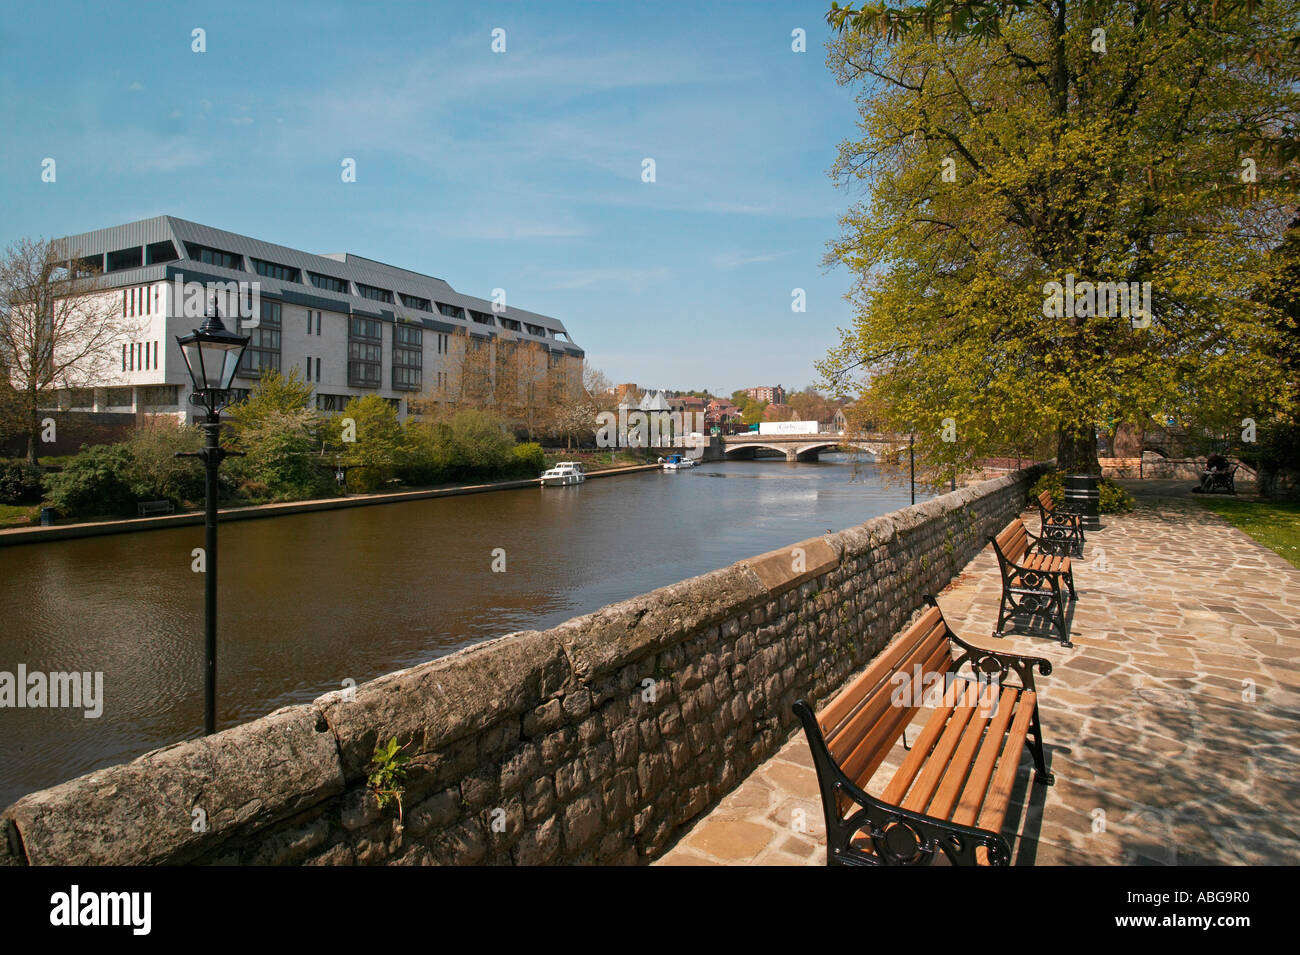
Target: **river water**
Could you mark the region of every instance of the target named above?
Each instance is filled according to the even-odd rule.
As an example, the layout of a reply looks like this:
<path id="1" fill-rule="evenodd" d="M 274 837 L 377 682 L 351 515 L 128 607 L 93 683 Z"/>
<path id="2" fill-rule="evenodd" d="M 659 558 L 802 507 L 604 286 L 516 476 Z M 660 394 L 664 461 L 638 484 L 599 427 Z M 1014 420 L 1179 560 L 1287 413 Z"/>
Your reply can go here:
<path id="1" fill-rule="evenodd" d="M 340 688 L 515 630 L 543 629 L 579 614 L 831 530 L 842 529 L 909 504 L 909 488 L 885 480 L 875 466 L 828 454 L 819 462 L 791 464 L 779 459 L 720 462 L 681 472 L 652 472 L 594 480 L 577 487 L 516 490 L 237 522 L 220 526 L 218 724 L 222 729 Z M 203 578 L 191 570 L 191 550 L 204 542 L 201 526 L 0 548 L 0 673 L 102 672 L 102 714 L 95 719 L 74 708 L 0 708 L 0 808 L 24 794 L 202 733 Z"/>

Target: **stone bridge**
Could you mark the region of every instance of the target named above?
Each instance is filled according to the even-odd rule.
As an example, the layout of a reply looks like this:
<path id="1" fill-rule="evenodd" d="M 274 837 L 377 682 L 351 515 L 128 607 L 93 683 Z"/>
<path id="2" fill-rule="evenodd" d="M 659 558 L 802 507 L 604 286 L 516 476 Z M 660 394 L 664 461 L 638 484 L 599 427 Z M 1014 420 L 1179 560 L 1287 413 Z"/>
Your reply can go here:
<path id="1" fill-rule="evenodd" d="M 817 460 L 821 452 L 841 448 L 855 448 L 869 452 L 875 457 L 907 446 L 907 435 L 864 432 L 858 433 L 774 434 L 761 435 L 752 432 L 722 437 L 721 457 L 726 458 L 752 458 L 758 456 L 758 452 L 764 450 L 783 454 L 788 462 Z"/>

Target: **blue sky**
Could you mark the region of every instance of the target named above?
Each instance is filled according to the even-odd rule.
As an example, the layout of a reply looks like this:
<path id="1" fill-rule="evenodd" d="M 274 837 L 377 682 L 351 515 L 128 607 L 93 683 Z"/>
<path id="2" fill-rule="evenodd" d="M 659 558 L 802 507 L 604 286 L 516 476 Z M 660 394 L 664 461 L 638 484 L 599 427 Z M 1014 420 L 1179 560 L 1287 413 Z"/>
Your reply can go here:
<path id="1" fill-rule="evenodd" d="M 799 387 L 816 380 L 814 367 L 850 321 L 849 274 L 820 263 L 850 197 L 826 175 L 839 141 L 854 132 L 853 92 L 836 86 L 825 64 L 825 3 L 269 3 L 212 4 L 54 3 L 7 6 L 0 38 L 0 245 L 26 235 L 59 236 L 167 213 L 312 252 L 350 252 L 439 276 L 466 293 L 485 296 L 502 286 L 510 304 L 559 317 L 594 364 L 615 382 L 724 392 L 758 383 Z M 791 312 L 791 291 L 806 289 L 807 312 Z M 343 158 L 356 159 L 357 182 L 341 182 Z M 807 31 L 807 53 L 791 51 L 793 29 Z M 45 157 L 57 162 L 57 182 L 40 181 Z M 206 53 L 191 52 L 193 29 L 206 30 Z M 656 182 L 642 182 L 642 160 L 655 160 Z M 491 52 L 495 28 L 505 29 L 506 52 Z"/>

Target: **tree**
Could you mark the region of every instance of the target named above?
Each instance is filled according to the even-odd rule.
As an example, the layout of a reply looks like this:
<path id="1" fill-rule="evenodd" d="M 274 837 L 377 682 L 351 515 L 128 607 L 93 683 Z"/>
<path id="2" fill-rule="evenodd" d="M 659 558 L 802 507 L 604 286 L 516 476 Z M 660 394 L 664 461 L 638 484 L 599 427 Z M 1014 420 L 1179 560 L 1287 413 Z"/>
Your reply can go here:
<path id="1" fill-rule="evenodd" d="M 957 465 L 1052 432 L 1060 467 L 1097 470 L 1096 428 L 1110 420 L 1136 420 L 1153 413 L 1229 417 L 1243 408 L 1274 405 L 1284 397 L 1277 363 L 1265 360 L 1279 335 L 1268 304 L 1249 294 L 1269 271 L 1268 246 L 1279 236 L 1297 194 L 1282 157 L 1300 105 L 1298 62 L 1263 53 L 1291 48 L 1298 0 L 1275 0 L 1263 6 L 1114 2 L 1075 5 L 1049 0 L 1036 4 L 943 3 L 927 7 L 831 12 L 842 32 L 832 44 L 831 61 L 842 85 L 860 84 L 861 139 L 843 143 L 833 170 L 845 183 L 863 183 L 869 195 L 841 218 L 842 233 L 826 258 L 854 270 L 856 321 L 818 370 L 839 389 L 853 373 L 866 372 L 861 388 L 882 398 L 891 431 L 916 430 L 918 446 L 934 460 Z M 931 35 L 936 10 L 960 21 L 953 37 Z M 1130 283 L 1149 291 L 1150 315 L 1130 306 Z"/>
<path id="2" fill-rule="evenodd" d="M 96 268 L 89 267 L 79 254 L 71 254 L 57 240 L 21 239 L 9 246 L 0 262 L 0 368 L 4 369 L 12 390 L 0 399 L 7 409 L 12 431 L 27 434 L 27 461 L 35 466 L 42 431 L 40 410 L 54 406 L 56 392 L 92 387 L 110 378 L 122 346 L 136 336 L 140 323 L 127 317 L 120 298 L 106 291 Z"/>
<path id="3" fill-rule="evenodd" d="M 408 447 L 395 407 L 377 394 L 351 398 L 340 415 L 331 418 L 328 427 L 331 445 L 342 448 L 339 462 L 346 470 L 349 488 L 367 492 L 372 491 L 390 478 L 395 470 L 405 462 Z"/>
<path id="4" fill-rule="evenodd" d="M 260 421 L 274 414 L 293 415 L 303 412 L 314 412 L 313 397 L 313 386 L 301 378 L 298 367 L 294 366 L 286 377 L 278 369 L 263 369 L 256 385 L 244 400 L 228 407 L 225 412 L 231 419 L 233 432 L 237 436 L 246 429 L 256 427 Z"/>
<path id="5" fill-rule="evenodd" d="M 820 393 L 814 386 L 809 385 L 802 390 L 789 395 L 786 402 L 795 409 L 797 420 L 828 422 L 834 417 L 838 404 Z"/>
<path id="6" fill-rule="evenodd" d="M 326 473 L 321 464 L 323 420 L 312 403 L 313 387 L 299 377 L 299 368 L 293 367 L 287 377 L 275 369 L 263 370 L 260 379 L 244 401 L 229 407 L 232 441 L 247 457 L 231 459 L 227 469 L 232 479 L 246 481 L 245 491 L 255 496 L 266 495 L 273 499 L 294 499 L 325 492 L 328 488 Z"/>

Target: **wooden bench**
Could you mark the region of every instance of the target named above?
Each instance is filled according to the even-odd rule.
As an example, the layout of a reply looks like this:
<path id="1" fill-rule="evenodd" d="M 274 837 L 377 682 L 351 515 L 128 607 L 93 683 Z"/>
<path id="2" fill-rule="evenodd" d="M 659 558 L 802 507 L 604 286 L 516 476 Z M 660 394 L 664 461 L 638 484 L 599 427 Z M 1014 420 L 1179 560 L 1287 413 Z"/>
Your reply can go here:
<path id="1" fill-rule="evenodd" d="M 1043 551 L 1062 556 L 1082 556 L 1083 545 L 1086 541 L 1081 515 L 1055 503 L 1050 492 L 1045 490 L 1037 497 L 1037 504 L 1040 514 L 1040 537 Z"/>
<path id="2" fill-rule="evenodd" d="M 1235 475 L 1240 465 L 1234 465 L 1230 469 L 1210 470 L 1203 472 L 1201 485 L 1193 489 L 1195 493 L 1215 493 L 1221 491 L 1235 495 Z"/>
<path id="3" fill-rule="evenodd" d="M 1006 619 L 1016 613 L 1045 613 L 1057 628 L 1062 647 L 1071 647 L 1061 586 L 1063 580 L 1073 601 L 1077 599 L 1069 556 L 1052 555 L 1050 547 L 1044 549 L 1038 536 L 1030 534 L 1020 518 L 1015 518 L 1001 533 L 990 539 L 998 560 L 1002 578 L 1002 591 L 996 635 L 1003 636 Z"/>
<path id="4" fill-rule="evenodd" d="M 925 596 L 929 609 L 816 715 L 804 699 L 793 704 L 811 747 L 826 821 L 828 865 L 914 865 L 935 863 L 941 854 L 954 864 L 1010 865 L 1012 848 L 1001 832 L 1024 748 L 1031 750 L 1037 783 L 1051 785 L 1055 778 L 1047 771 L 1033 673 L 1051 674 L 1052 664 L 1044 659 L 997 652 L 968 645 L 949 628 L 933 596 Z M 937 705 L 879 798 L 866 792 L 867 785 L 924 703 Z M 970 668 L 967 677 L 957 675 L 964 666 Z M 1006 681 L 1012 671 L 1019 683 Z"/>
<path id="5" fill-rule="evenodd" d="M 171 514 L 174 510 L 174 506 L 170 500 L 158 500 L 160 501 L 138 502 L 137 507 L 138 517 L 145 517 L 160 514 Z"/>

